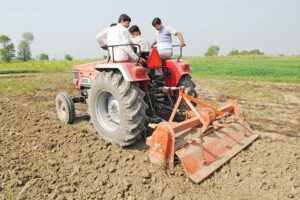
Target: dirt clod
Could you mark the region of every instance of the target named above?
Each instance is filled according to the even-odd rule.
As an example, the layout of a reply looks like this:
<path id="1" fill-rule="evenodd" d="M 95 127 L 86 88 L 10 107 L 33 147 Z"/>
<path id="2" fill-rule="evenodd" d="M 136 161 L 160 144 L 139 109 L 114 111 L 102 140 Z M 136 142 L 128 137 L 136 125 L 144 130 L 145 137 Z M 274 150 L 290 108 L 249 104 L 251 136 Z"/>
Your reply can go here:
<path id="1" fill-rule="evenodd" d="M 116 172 L 117 169 L 114 167 L 110 167 L 108 170 L 109 173 L 113 173 Z"/>
<path id="2" fill-rule="evenodd" d="M 151 176 L 150 172 L 146 171 L 144 171 L 141 173 L 141 177 L 146 179 L 150 179 L 151 177 Z"/>

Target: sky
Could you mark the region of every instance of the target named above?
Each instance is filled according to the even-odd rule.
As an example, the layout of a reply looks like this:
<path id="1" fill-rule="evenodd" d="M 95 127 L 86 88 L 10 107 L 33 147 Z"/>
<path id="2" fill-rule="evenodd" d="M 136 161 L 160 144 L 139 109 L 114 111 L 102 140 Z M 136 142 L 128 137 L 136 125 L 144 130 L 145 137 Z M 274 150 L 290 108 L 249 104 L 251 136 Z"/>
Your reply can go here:
<path id="1" fill-rule="evenodd" d="M 144 37 L 151 41 L 155 38 L 151 22 L 154 17 L 161 17 L 164 26 L 171 26 L 182 33 L 187 45 L 182 52 L 187 56 L 202 56 L 210 45 L 220 45 L 220 54 L 224 55 L 233 49 L 244 50 L 259 49 L 267 54 L 300 55 L 300 0 L 104 0 L 0 0 L 0 34 L 8 35 L 17 47 L 23 32 L 32 32 L 35 38 L 31 47 L 34 56 L 44 53 L 48 54 L 51 58 L 62 59 L 66 53 L 71 54 L 74 58 L 81 59 L 102 57 L 106 52 L 99 48 L 95 38 L 97 34 L 117 20 L 120 14 L 125 13 L 129 15 L 132 20 L 131 24 L 139 26 Z M 179 43 L 177 38 L 173 39 L 173 44 Z"/>

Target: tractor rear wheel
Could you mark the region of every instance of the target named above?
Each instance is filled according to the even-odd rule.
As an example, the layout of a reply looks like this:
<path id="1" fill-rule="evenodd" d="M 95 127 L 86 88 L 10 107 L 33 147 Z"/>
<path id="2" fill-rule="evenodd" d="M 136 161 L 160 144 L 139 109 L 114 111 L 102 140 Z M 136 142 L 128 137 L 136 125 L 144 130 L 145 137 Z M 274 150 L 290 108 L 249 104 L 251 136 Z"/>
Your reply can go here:
<path id="1" fill-rule="evenodd" d="M 177 87 L 184 86 L 185 88 L 185 93 L 195 98 L 197 98 L 197 93 L 195 89 L 196 85 L 195 84 L 192 80 L 191 76 L 189 75 L 184 75 L 180 80 L 178 84 L 177 83 Z M 175 116 L 175 120 L 178 121 L 183 121 L 185 118 L 186 117 L 182 114 L 178 114 Z M 187 111 L 186 106 L 184 102 L 181 102 L 180 106 L 179 104 L 179 109 L 182 111 Z M 176 98 L 178 98 L 178 93 L 177 91 Z M 193 104 L 195 105 L 194 102 Z"/>
<path id="2" fill-rule="evenodd" d="M 61 122 L 65 124 L 71 124 L 74 122 L 75 118 L 75 109 L 74 104 L 71 97 L 66 93 L 59 93 L 56 97 L 56 108 L 58 116 Z"/>
<path id="3" fill-rule="evenodd" d="M 147 104 L 143 101 L 144 93 L 137 85 L 138 84 L 125 81 L 121 73 L 117 71 L 115 72 L 110 71 L 108 72 L 103 72 L 95 78 L 92 84 L 88 100 L 90 116 L 96 130 L 104 140 L 122 146 L 127 146 L 131 145 L 141 138 L 142 134 L 145 130 L 145 121 Z"/>
<path id="4" fill-rule="evenodd" d="M 184 75 L 180 80 L 178 84 L 177 83 L 178 88 L 180 86 L 184 86 L 185 88 L 185 93 L 195 98 L 197 98 L 198 95 L 197 94 L 195 88 L 196 86 L 192 79 L 190 75 Z"/>

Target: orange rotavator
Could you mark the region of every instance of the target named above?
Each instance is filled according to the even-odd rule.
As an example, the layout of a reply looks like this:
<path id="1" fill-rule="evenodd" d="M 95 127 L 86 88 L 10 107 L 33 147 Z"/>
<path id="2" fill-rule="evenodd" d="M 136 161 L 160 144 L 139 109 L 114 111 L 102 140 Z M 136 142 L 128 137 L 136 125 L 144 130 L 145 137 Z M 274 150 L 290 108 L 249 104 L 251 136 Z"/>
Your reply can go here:
<path id="1" fill-rule="evenodd" d="M 227 101 L 224 107 L 217 109 L 203 102 L 188 95 L 184 92 L 184 88 L 179 88 L 179 96 L 168 122 L 162 122 L 156 125 L 152 136 L 147 138 L 147 143 L 150 147 L 149 152 L 149 158 L 151 162 L 165 166 L 173 172 L 175 154 L 179 158 L 187 175 L 193 182 L 198 183 L 204 179 L 254 141 L 258 136 L 258 134 L 253 134 L 248 124 L 243 117 L 240 116 L 239 107 L 235 101 Z M 179 107 L 183 102 L 189 111 L 186 112 L 186 120 L 179 122 L 172 122 Z"/>

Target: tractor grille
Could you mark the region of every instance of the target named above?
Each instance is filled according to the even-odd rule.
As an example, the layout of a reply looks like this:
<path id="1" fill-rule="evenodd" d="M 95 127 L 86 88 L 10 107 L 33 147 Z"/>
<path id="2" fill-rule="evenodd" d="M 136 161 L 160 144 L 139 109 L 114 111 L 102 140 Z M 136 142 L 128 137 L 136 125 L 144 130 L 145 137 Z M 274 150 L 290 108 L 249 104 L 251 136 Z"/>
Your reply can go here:
<path id="1" fill-rule="evenodd" d="M 82 77 L 80 81 L 80 84 L 81 86 L 90 87 L 91 83 L 91 81 L 89 77 Z"/>

